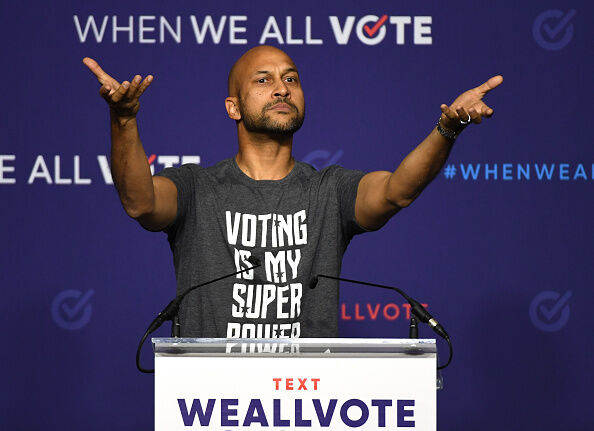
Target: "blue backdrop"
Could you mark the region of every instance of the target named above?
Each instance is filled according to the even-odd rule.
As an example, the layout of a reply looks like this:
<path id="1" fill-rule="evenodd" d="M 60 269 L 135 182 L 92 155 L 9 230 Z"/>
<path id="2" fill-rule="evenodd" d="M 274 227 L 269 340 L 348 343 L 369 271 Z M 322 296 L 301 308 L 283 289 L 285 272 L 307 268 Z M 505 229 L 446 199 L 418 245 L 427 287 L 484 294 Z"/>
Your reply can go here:
<path id="1" fill-rule="evenodd" d="M 502 429 L 579 430 L 594 429 L 590 408 L 592 387 L 593 225 L 594 150 L 592 146 L 592 1 L 473 2 L 312 1 L 290 4 L 206 1 L 144 2 L 89 1 L 35 2 L 27 0 L 0 4 L 0 42 L 2 49 L 0 184 L 3 247 L 0 256 L 3 335 L 0 428 L 8 430 L 151 429 L 153 421 L 153 380 L 134 369 L 135 344 L 151 319 L 175 294 L 172 258 L 164 234 L 146 232 L 124 214 L 109 178 L 108 108 L 98 95 L 99 85 L 80 60 L 92 56 L 119 81 L 152 73 L 156 79 L 143 97 L 139 121 L 144 146 L 157 172 L 168 159 L 178 165 L 184 156 L 199 156 L 204 167 L 236 153 L 235 125 L 225 113 L 226 79 L 230 66 L 248 48 L 265 42 L 285 49 L 299 67 L 307 102 L 306 122 L 294 139 L 294 155 L 321 168 L 330 163 L 366 170 L 392 170 L 434 127 L 441 103 L 451 103 L 458 94 L 500 73 L 506 81 L 485 99 L 496 111 L 492 119 L 464 131 L 442 172 L 417 201 L 378 232 L 355 237 L 344 259 L 343 276 L 397 285 L 422 300 L 450 331 L 455 347 L 454 363 L 444 372 L 446 389 L 438 394 L 438 429 Z M 408 317 L 400 299 L 386 291 L 341 285 L 341 337 L 405 337 Z M 422 327 L 421 336 L 431 337 L 433 333 Z M 150 348 L 142 360 L 150 362 Z"/>

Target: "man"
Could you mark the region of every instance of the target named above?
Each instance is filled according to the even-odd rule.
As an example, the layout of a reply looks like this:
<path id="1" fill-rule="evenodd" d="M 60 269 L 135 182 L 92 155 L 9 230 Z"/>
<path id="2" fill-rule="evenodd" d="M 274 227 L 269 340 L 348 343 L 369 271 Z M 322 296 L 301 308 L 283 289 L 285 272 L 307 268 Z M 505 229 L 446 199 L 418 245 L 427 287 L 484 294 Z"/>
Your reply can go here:
<path id="1" fill-rule="evenodd" d="M 289 56 L 279 49 L 266 45 L 248 50 L 235 64 L 229 74 L 226 107 L 229 117 L 236 121 L 239 147 L 235 157 L 208 168 L 192 165 L 166 169 L 152 177 L 138 133 L 136 118 L 139 108 L 139 98 L 153 80 L 151 74 L 143 80 L 139 75 L 121 84 L 105 73 L 93 59 L 86 58 L 82 61 L 96 76 L 101 84 L 100 93 L 110 106 L 112 151 L 111 159 L 114 182 L 126 212 L 149 231 L 166 231 L 173 253 L 179 294 L 195 285 L 234 271 L 250 267 L 247 258 L 253 255 L 260 259 L 262 266 L 196 290 L 185 298 L 180 309 L 181 335 L 194 337 L 265 338 L 290 337 L 334 337 L 338 335 L 338 282 L 322 279 L 314 290 L 306 288 L 315 274 L 339 274 L 343 253 L 354 234 L 378 229 L 401 209 L 410 205 L 440 170 L 447 158 L 457 134 L 470 122 L 478 123 L 494 111 L 482 102 L 484 95 L 503 81 L 502 76 L 495 76 L 480 86 L 461 94 L 450 106 L 442 105 L 438 126 L 404 159 L 395 172 L 379 171 L 366 174 L 333 166 L 319 171 L 292 158 L 292 138 L 304 121 L 305 102 L 297 68 Z"/>

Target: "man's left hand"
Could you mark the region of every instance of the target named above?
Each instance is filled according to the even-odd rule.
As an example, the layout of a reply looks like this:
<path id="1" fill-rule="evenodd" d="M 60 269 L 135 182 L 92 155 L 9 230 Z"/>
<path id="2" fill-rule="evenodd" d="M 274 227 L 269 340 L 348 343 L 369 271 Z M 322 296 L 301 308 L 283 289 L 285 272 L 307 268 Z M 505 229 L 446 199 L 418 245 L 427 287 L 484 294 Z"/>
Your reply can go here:
<path id="1" fill-rule="evenodd" d="M 479 86 L 465 92 L 458 96 L 450 106 L 443 104 L 440 106 L 442 113 L 440 121 L 443 128 L 458 132 L 465 125 L 460 121 L 465 122 L 470 118 L 471 122 L 477 124 L 481 123 L 483 117 L 491 117 L 494 113 L 493 109 L 486 105 L 482 100 L 488 92 L 500 85 L 503 81 L 503 77 L 500 74 L 491 78 L 487 81 Z"/>

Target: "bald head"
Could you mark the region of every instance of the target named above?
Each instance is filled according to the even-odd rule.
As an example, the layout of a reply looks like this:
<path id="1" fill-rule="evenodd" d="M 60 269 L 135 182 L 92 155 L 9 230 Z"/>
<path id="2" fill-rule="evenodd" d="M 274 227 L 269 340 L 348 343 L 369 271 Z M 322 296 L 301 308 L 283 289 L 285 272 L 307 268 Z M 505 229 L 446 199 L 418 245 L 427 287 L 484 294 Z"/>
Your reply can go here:
<path id="1" fill-rule="evenodd" d="M 280 49 L 270 46 L 259 46 L 249 50 L 238 59 L 230 71 L 228 81 L 228 96 L 225 100 L 225 107 L 230 118 L 236 121 L 239 133 L 251 133 L 281 136 L 290 136 L 299 129 L 303 123 L 305 106 L 304 96 L 296 66 L 289 56 Z"/>
<path id="2" fill-rule="evenodd" d="M 246 52 L 235 62 L 230 71 L 228 77 L 228 96 L 233 97 L 239 96 L 242 83 L 252 74 L 257 70 L 259 65 L 269 62 L 281 61 L 285 61 L 291 65 L 296 69 L 294 62 L 285 52 L 278 48 L 271 46 L 262 45 L 252 48 Z"/>

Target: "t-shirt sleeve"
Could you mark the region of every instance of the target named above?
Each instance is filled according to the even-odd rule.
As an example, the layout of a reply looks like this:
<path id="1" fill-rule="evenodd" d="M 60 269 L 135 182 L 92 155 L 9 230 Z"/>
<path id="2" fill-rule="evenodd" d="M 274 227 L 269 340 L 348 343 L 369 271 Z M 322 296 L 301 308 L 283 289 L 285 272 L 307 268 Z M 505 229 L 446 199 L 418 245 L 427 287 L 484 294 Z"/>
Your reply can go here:
<path id="1" fill-rule="evenodd" d="M 334 175 L 336 182 L 337 193 L 341 217 L 341 224 L 344 237 L 348 243 L 354 235 L 369 231 L 358 223 L 355 216 L 355 206 L 359 182 L 366 173 L 359 170 L 351 170 L 336 166 Z"/>
<path id="2" fill-rule="evenodd" d="M 164 169 L 155 175 L 165 177 L 171 180 L 175 185 L 177 189 L 177 213 L 174 222 L 163 230 L 170 235 L 175 233 L 184 220 L 195 198 L 195 184 L 196 174 L 200 167 L 195 164 L 186 164 L 176 168 L 172 167 Z"/>

